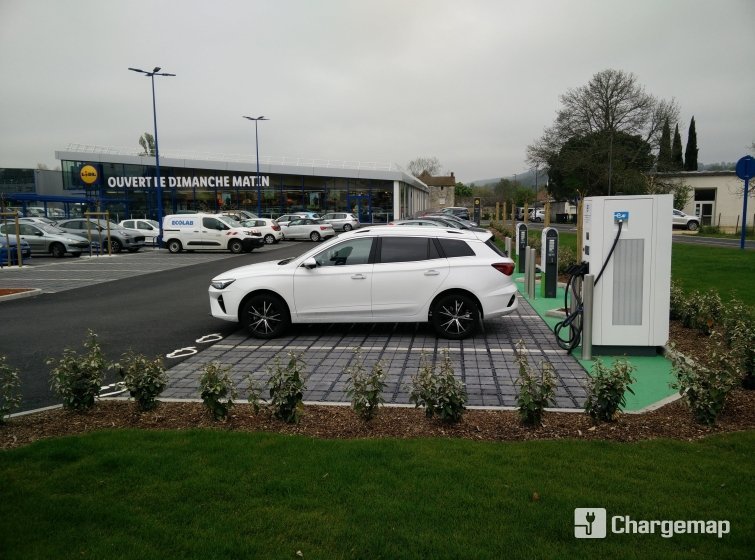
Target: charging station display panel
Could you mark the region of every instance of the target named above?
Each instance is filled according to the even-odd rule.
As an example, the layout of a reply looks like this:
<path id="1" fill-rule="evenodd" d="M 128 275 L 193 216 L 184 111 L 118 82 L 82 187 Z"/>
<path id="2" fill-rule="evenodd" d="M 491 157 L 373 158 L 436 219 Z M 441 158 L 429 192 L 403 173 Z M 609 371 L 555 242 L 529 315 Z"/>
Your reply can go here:
<path id="1" fill-rule="evenodd" d="M 593 344 L 599 346 L 663 346 L 668 338 L 670 288 L 672 195 L 593 197 L 585 199 L 583 259 L 589 263 L 590 272 L 595 278 L 593 316 Z"/>

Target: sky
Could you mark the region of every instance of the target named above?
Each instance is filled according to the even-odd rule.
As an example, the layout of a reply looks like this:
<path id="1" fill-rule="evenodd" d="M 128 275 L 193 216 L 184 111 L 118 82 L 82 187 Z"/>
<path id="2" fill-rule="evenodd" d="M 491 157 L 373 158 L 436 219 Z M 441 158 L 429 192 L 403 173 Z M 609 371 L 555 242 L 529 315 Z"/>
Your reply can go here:
<path id="1" fill-rule="evenodd" d="M 145 132 L 154 132 L 150 79 L 127 69 L 133 67 L 177 74 L 155 79 L 159 147 L 161 155 L 224 156 L 231 160 L 254 158 L 255 125 L 242 116 L 267 116 L 258 128 L 260 157 L 397 164 L 404 167 L 416 157 L 437 157 L 446 173 L 465 183 L 527 171 L 526 150 L 553 122 L 563 93 L 587 84 L 595 74 L 609 68 L 634 74 L 647 92 L 661 99 L 675 99 L 680 107 L 680 132 L 685 146 L 690 118 L 695 117 L 700 163 L 730 162 L 750 153 L 755 136 L 755 0 L 489 0 L 0 0 L 0 167 L 58 166 L 54 152 L 76 144 L 139 150 L 138 139 Z"/>

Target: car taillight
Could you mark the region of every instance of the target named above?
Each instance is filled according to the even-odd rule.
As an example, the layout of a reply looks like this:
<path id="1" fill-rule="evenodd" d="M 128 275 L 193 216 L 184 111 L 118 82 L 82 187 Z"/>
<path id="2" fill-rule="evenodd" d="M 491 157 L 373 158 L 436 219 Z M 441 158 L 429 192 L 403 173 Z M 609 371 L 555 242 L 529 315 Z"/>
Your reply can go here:
<path id="1" fill-rule="evenodd" d="M 276 225 L 273 225 L 272 228 L 274 231 L 279 231 L 281 230 L 280 226 Z"/>
<path id="2" fill-rule="evenodd" d="M 508 276 L 512 275 L 515 267 L 513 263 L 495 263 L 491 266 L 500 272 Z"/>
<path id="3" fill-rule="evenodd" d="M 328 227 L 326 226 L 321 225 L 320 228 L 320 230 L 324 231 L 328 229 Z"/>

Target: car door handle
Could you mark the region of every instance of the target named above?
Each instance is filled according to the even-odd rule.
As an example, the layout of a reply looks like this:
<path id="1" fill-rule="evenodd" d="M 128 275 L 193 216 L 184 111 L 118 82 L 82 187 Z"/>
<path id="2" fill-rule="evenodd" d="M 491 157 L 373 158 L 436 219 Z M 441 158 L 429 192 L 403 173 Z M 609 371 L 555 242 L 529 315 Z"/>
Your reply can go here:
<path id="1" fill-rule="evenodd" d="M 358 280 L 362 280 L 366 279 L 366 276 L 363 274 L 355 274 L 350 277 L 353 279 Z"/>
<path id="2" fill-rule="evenodd" d="M 437 270 L 431 269 L 432 270 L 425 271 L 424 275 L 427 276 L 435 276 L 439 275 L 439 272 Z"/>

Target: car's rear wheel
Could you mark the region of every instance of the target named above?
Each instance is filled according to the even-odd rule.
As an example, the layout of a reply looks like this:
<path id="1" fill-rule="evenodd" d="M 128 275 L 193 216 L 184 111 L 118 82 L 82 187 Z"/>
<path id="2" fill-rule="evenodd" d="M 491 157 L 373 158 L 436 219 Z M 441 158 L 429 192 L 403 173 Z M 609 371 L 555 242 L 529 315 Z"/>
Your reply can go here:
<path id="1" fill-rule="evenodd" d="M 167 249 L 168 249 L 170 253 L 180 253 L 182 250 L 182 245 L 180 241 L 173 239 L 167 242 Z"/>
<path id="2" fill-rule="evenodd" d="M 699 228 L 699 223 L 695 221 L 689 221 L 687 225 L 688 230 L 693 231 L 697 231 Z"/>
<path id="3" fill-rule="evenodd" d="M 287 306 L 281 298 L 272 294 L 261 294 L 250 297 L 242 306 L 240 318 L 241 323 L 251 336 L 264 339 L 274 338 L 282 334 L 288 327 L 290 323 L 290 314 Z"/>
<path id="4" fill-rule="evenodd" d="M 346 232 L 350 231 L 353 229 L 351 225 L 349 224 L 344 224 L 344 225 L 343 229 L 345 233 Z"/>
<path id="5" fill-rule="evenodd" d="M 53 243 L 50 248 L 50 251 L 53 257 L 57 258 L 61 258 L 65 256 L 66 250 L 62 244 L 58 243 Z"/>
<path id="6" fill-rule="evenodd" d="M 239 254 L 243 252 L 243 245 L 241 241 L 237 239 L 236 239 L 229 241 L 228 247 L 231 253 L 235 254 Z"/>
<path id="7" fill-rule="evenodd" d="M 270 245 L 274 244 L 276 241 L 275 236 L 271 234 L 267 234 L 264 238 L 265 244 Z"/>
<path id="8" fill-rule="evenodd" d="M 311 241 L 315 242 L 319 242 L 321 238 L 320 234 L 317 232 L 315 231 L 311 232 L 310 236 Z"/>
<path id="9" fill-rule="evenodd" d="M 441 297 L 436 301 L 431 310 L 431 324 L 439 336 L 450 339 L 462 339 L 472 335 L 476 332 L 480 317 L 479 310 L 475 301 L 469 296 L 459 293 L 452 293 Z"/>

